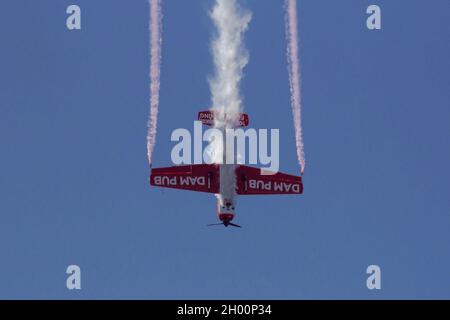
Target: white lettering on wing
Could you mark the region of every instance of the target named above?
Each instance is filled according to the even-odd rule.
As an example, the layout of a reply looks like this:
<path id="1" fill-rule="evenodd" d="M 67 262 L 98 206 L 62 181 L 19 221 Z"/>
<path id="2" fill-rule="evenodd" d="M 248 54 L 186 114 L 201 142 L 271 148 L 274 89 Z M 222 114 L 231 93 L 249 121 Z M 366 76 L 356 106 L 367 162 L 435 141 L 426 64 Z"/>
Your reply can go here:
<path id="1" fill-rule="evenodd" d="M 187 177 L 180 177 L 180 185 L 194 186 L 198 185 L 201 186 L 205 186 L 206 180 L 204 176 L 193 176 L 195 177 L 189 176 L 185 176 Z"/>

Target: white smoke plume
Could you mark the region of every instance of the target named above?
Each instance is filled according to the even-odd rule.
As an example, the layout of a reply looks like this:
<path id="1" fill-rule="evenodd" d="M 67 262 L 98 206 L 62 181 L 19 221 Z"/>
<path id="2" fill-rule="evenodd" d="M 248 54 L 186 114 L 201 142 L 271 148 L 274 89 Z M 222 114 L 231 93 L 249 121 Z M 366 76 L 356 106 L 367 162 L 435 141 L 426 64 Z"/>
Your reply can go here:
<path id="1" fill-rule="evenodd" d="M 209 82 L 212 99 L 212 109 L 214 113 L 215 124 L 214 127 L 220 130 L 235 127 L 242 109 L 242 100 L 239 89 L 239 85 L 243 75 L 243 69 L 247 65 L 249 57 L 244 45 L 243 40 L 244 33 L 248 29 L 248 25 L 251 20 L 251 12 L 242 9 L 239 5 L 237 0 L 216 0 L 212 11 L 210 15 L 216 28 L 216 33 L 212 43 L 212 51 L 215 68 L 214 76 Z M 221 174 L 221 192 L 225 199 L 233 199 L 235 194 L 235 181 L 234 166 L 227 165 L 222 167 Z M 211 142 L 210 148 L 212 151 L 213 162 L 218 163 L 225 162 L 223 158 L 223 145 L 222 141 Z"/>
<path id="2" fill-rule="evenodd" d="M 297 156 L 301 169 L 302 174 L 306 166 L 305 159 L 303 139 L 302 135 L 301 102 L 301 83 L 299 57 L 298 31 L 297 30 L 298 26 L 297 15 L 297 0 L 285 0 L 286 16 L 285 20 L 286 24 L 286 35 L 288 44 L 287 51 L 289 76 L 290 82 L 291 102 L 294 124 Z"/>
<path id="3" fill-rule="evenodd" d="M 152 155 L 156 141 L 157 125 L 159 102 L 160 80 L 161 54 L 162 32 L 162 21 L 161 0 L 149 0 L 150 10 L 150 50 L 151 54 L 150 69 L 150 101 L 147 138 L 147 155 L 149 164 L 152 165 Z"/>

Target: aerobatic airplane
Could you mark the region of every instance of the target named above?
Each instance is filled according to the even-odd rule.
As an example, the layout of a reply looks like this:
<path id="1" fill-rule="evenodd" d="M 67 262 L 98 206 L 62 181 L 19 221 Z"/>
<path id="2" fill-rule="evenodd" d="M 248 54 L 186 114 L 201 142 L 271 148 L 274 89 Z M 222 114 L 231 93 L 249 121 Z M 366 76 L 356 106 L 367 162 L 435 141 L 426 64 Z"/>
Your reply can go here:
<path id="1" fill-rule="evenodd" d="M 216 194 L 218 199 L 217 208 L 218 219 L 222 222 L 209 225 L 219 225 L 241 227 L 231 222 L 235 216 L 235 206 L 234 195 L 259 195 L 282 194 L 302 194 L 303 190 L 302 177 L 278 172 L 271 175 L 262 175 L 262 169 L 243 165 L 225 164 L 225 160 L 222 164 L 205 164 L 183 165 L 161 168 L 152 168 L 150 178 L 150 184 L 153 186 L 186 190 L 211 193 Z M 204 124 L 210 126 L 214 124 L 214 113 L 211 111 L 203 111 L 198 113 L 198 120 Z M 238 123 L 231 126 L 238 126 L 242 127 L 247 126 L 249 122 L 249 118 L 247 114 L 240 114 Z"/>

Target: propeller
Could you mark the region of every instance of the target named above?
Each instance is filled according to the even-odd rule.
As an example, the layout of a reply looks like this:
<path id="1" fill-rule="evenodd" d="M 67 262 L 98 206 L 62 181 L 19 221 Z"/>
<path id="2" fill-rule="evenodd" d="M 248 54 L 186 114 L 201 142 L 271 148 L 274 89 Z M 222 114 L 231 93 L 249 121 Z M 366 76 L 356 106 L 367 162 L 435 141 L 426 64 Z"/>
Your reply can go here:
<path id="1" fill-rule="evenodd" d="M 221 223 L 208 224 L 207 226 L 225 225 L 223 226 L 228 227 L 229 225 L 235 227 L 242 228 L 242 226 L 229 222 L 227 224 L 223 222 Z"/>
<path id="2" fill-rule="evenodd" d="M 227 223 L 230 225 L 235 227 L 242 228 L 242 226 L 236 224 L 229 222 L 231 223 Z"/>

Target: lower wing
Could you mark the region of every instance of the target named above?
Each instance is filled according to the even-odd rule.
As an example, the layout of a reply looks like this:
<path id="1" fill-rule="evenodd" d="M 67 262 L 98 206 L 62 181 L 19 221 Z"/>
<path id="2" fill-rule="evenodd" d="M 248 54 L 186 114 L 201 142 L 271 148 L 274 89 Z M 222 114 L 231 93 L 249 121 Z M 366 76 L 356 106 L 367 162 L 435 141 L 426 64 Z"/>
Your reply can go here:
<path id="1" fill-rule="evenodd" d="M 214 164 L 209 165 L 207 164 L 200 164 L 196 165 L 186 165 L 151 169 L 150 184 L 154 186 L 202 192 L 215 193 L 219 193 L 219 178 L 219 166 Z"/>
<path id="2" fill-rule="evenodd" d="M 236 170 L 237 194 L 242 195 L 258 195 L 281 194 L 303 194 L 303 188 L 302 177 L 281 173 L 270 174 L 270 175 L 265 174 L 263 169 L 240 165 Z"/>

